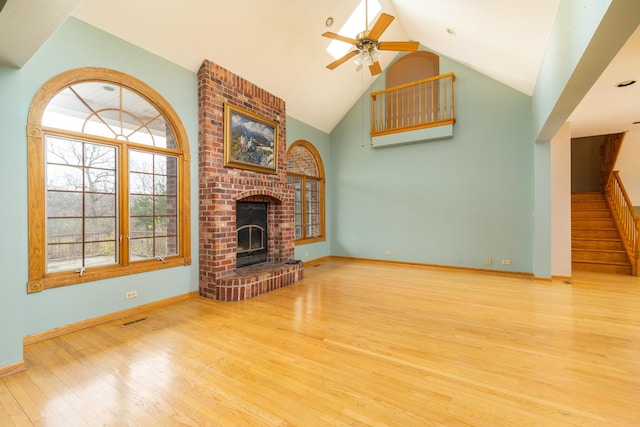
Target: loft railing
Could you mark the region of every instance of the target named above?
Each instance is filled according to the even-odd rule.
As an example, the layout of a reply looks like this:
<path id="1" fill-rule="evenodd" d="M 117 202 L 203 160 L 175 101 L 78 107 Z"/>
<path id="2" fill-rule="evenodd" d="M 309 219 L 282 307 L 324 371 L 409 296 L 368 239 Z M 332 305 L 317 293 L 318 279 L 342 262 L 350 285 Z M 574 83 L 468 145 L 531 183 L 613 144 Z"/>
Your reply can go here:
<path id="1" fill-rule="evenodd" d="M 613 171 L 608 180 L 605 189 L 605 197 L 608 203 L 615 222 L 621 236 L 632 266 L 632 275 L 638 276 L 638 257 L 640 254 L 639 241 L 638 237 L 640 228 L 640 220 L 633 207 L 619 175 L 619 171 Z"/>
<path id="2" fill-rule="evenodd" d="M 371 94 L 371 136 L 376 136 L 451 124 L 455 123 L 454 106 L 454 86 L 455 76 L 452 72 L 439 76 L 425 79 L 375 92 Z"/>

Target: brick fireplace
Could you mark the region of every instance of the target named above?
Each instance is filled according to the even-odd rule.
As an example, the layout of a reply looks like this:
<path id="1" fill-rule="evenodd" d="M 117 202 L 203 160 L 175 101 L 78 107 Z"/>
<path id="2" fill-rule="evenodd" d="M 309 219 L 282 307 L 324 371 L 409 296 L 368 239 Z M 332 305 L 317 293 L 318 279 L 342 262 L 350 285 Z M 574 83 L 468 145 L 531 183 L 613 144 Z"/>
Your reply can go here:
<path id="1" fill-rule="evenodd" d="M 294 190 L 287 184 L 286 167 L 286 115 L 285 102 L 248 81 L 205 59 L 198 73 L 199 131 L 199 204 L 200 296 L 226 301 L 236 301 L 250 298 L 295 282 L 302 278 L 303 263 L 289 263 L 294 257 Z M 277 172 L 273 174 L 224 166 L 224 107 L 226 103 L 242 108 L 260 116 L 277 121 L 278 139 L 274 148 L 277 152 Z M 236 227 L 236 202 L 264 202 L 267 207 L 267 262 L 236 269 L 237 236 Z"/>

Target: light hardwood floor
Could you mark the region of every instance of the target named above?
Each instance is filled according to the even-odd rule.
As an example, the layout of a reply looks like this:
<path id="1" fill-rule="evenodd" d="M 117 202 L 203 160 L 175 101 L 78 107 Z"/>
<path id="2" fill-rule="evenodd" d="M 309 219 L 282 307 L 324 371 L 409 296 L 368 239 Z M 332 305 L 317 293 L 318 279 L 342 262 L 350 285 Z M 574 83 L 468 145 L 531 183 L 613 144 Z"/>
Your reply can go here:
<path id="1" fill-rule="evenodd" d="M 337 425 L 458 426 L 640 426 L 640 282 L 637 278 L 576 271 L 572 286 L 561 281 L 548 282 L 504 275 L 337 259 L 306 265 L 304 281 L 245 302 L 224 303 L 196 298 L 27 346 L 24 353 L 29 370 L 0 379 L 0 426 L 120 426 L 222 425 L 227 426 Z"/>

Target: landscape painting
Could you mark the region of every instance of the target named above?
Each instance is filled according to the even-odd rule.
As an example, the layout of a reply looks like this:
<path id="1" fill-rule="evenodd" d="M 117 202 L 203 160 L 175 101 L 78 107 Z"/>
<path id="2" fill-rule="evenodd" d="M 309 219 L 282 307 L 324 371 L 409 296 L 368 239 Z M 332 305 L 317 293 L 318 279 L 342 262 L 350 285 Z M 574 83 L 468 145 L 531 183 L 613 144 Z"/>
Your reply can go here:
<path id="1" fill-rule="evenodd" d="M 247 169 L 267 173 L 277 174 L 277 122 L 262 117 L 236 106 L 226 103 L 225 108 L 225 139 L 224 143 L 225 159 L 225 166 Z"/>

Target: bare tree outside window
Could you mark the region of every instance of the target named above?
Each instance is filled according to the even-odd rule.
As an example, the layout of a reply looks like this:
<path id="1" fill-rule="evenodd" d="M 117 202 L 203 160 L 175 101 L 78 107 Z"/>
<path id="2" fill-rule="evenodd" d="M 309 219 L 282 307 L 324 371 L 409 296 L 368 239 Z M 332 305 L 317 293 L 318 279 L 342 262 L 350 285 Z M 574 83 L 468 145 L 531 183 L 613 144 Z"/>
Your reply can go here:
<path id="1" fill-rule="evenodd" d="M 47 136 L 47 172 L 47 271 L 51 272 L 117 263 L 116 238 L 117 234 L 116 207 L 116 170 L 117 147 Z"/>
<path id="2" fill-rule="evenodd" d="M 131 230 L 130 241 L 130 260 L 136 260 L 171 256 L 177 254 L 177 196 L 178 192 L 177 183 L 177 158 L 168 156 L 131 150 L 129 155 L 130 185 L 130 226 Z"/>

